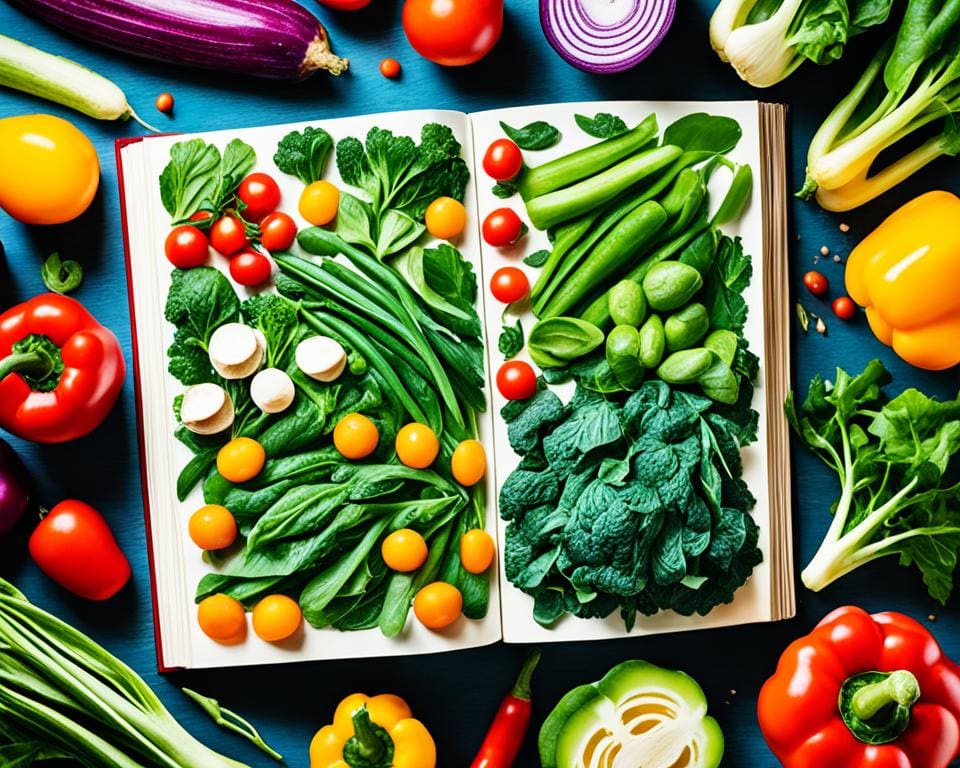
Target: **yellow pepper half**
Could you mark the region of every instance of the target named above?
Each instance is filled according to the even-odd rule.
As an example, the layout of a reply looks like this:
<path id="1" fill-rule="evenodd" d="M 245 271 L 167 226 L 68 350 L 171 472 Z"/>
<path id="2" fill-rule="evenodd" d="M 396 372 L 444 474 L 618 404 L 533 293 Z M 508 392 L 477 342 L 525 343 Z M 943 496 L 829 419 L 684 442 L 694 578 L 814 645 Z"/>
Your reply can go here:
<path id="1" fill-rule="evenodd" d="M 920 196 L 898 209 L 858 245 L 850 255 L 846 270 L 846 288 L 852 299 L 865 308 L 870 327 L 880 341 L 892 347 L 897 354 L 912 365 L 929 370 L 942 370 L 960 364 L 960 211 L 960 198 L 946 191 L 933 191 Z"/>
<path id="2" fill-rule="evenodd" d="M 311 768 L 436 768 L 436 748 L 434 740 L 424 725 L 413 717 L 409 706 L 399 697 L 388 694 L 371 697 L 361 694 L 351 694 L 338 705 L 332 724 L 320 729 L 312 740 L 309 751 Z"/>

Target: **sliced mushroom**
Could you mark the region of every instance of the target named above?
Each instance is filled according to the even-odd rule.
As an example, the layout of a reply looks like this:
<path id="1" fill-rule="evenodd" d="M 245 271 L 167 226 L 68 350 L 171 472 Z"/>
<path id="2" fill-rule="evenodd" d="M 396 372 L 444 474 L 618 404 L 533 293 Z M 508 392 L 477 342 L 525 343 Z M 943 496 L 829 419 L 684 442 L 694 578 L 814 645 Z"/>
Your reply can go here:
<path id="1" fill-rule="evenodd" d="M 250 387 L 250 395 L 255 404 L 265 413 L 272 414 L 284 411 L 292 404 L 295 394 L 294 384 L 288 373 L 276 368 L 268 368 L 258 372 L 251 382 Z"/>
<path id="2" fill-rule="evenodd" d="M 347 360 L 346 352 L 339 342 L 334 339 L 323 336 L 313 336 L 301 341 L 296 348 L 295 356 L 297 365 L 303 373 L 321 382 L 332 382 L 341 376 L 346 366 Z"/>
<path id="3" fill-rule="evenodd" d="M 189 387 L 184 393 L 180 409 L 180 417 L 183 424 L 188 430 L 201 435 L 212 435 L 217 434 L 231 427 L 235 417 L 233 403 L 228 393 L 221 387 L 213 383 L 204 383 Z"/>
<path id="4" fill-rule="evenodd" d="M 209 344 L 209 355 L 212 366 L 224 379 L 243 379 L 255 373 L 262 364 L 266 346 L 264 337 L 261 333 L 241 323 L 228 323 L 216 329 L 212 335 Z"/>

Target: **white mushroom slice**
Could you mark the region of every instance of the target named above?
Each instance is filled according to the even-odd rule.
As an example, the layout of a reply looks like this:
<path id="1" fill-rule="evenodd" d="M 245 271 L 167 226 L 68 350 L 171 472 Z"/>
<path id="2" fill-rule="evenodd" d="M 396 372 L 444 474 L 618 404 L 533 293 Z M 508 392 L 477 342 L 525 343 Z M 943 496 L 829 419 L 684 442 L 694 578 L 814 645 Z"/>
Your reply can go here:
<path id="1" fill-rule="evenodd" d="M 295 356 L 297 365 L 303 373 L 321 382 L 332 382 L 341 376 L 346 366 L 347 360 L 346 350 L 334 339 L 323 336 L 313 336 L 300 342 L 296 349 Z"/>
<path id="2" fill-rule="evenodd" d="M 180 409 L 181 421 L 188 430 L 201 435 L 212 435 L 217 434 L 231 427 L 234 421 L 234 408 L 230 395 L 221 387 L 211 382 L 188 387 L 183 396 Z"/>
<path id="3" fill-rule="evenodd" d="M 294 384 L 288 373 L 276 368 L 267 368 L 256 374 L 250 385 L 250 395 L 255 404 L 265 413 L 272 414 L 284 411 L 292 404 L 295 394 Z"/>
<path id="4" fill-rule="evenodd" d="M 225 379 L 243 379 L 255 373 L 262 363 L 265 351 L 265 341 L 262 334 L 247 326 L 240 323 L 228 323 L 216 329 L 212 335 L 209 344 L 209 355 L 212 366 Z"/>

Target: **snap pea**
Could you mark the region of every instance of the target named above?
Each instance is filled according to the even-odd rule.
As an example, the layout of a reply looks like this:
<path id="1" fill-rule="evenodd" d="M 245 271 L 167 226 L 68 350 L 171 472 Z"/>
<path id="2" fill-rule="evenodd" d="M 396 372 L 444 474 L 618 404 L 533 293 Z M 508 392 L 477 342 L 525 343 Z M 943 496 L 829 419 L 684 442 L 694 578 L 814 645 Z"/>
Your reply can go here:
<path id="1" fill-rule="evenodd" d="M 702 339 L 709 329 L 709 316 L 705 307 L 697 302 L 689 305 L 667 318 L 664 324 L 664 330 L 667 348 L 672 352 L 693 347 Z"/>

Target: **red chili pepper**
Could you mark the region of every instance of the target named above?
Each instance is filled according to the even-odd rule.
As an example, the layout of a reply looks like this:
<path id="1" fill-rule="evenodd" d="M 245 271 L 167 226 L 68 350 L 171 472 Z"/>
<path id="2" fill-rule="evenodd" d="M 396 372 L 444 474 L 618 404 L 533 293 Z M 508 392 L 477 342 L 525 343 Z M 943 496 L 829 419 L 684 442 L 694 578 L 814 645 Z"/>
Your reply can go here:
<path id="1" fill-rule="evenodd" d="M 113 406 L 121 390 L 125 374 L 125 364 L 120 346 L 115 336 L 105 328 L 76 300 L 56 294 L 43 294 L 0 314 L 0 427 L 24 439 L 42 443 L 66 442 L 86 435 L 100 424 Z"/>
<path id="2" fill-rule="evenodd" d="M 541 657 L 540 649 L 535 649 L 528 657 L 523 666 L 514 688 L 504 699 L 471 768 L 511 768 L 524 740 L 531 714 L 531 677 Z"/>

